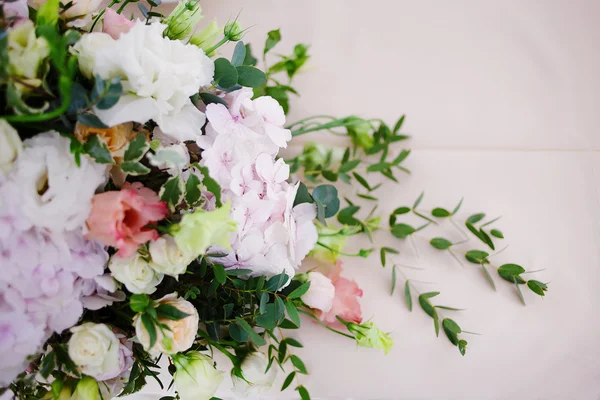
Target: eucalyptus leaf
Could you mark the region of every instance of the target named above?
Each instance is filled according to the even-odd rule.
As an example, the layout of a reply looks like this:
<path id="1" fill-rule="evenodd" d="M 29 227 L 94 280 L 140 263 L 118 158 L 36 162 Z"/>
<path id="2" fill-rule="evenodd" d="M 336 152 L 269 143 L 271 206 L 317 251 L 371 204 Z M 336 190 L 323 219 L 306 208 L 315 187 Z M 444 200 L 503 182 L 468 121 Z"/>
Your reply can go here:
<path id="1" fill-rule="evenodd" d="M 440 218 L 444 218 L 448 217 L 452 215 L 449 211 L 443 208 L 436 208 L 432 210 L 431 214 L 435 217 Z"/>
<path id="2" fill-rule="evenodd" d="M 264 72 L 254 67 L 244 65 L 236 67 L 239 80 L 236 81 L 242 86 L 254 88 L 264 86 L 267 82 L 266 76 Z"/>
<path id="3" fill-rule="evenodd" d="M 441 238 L 433 238 L 430 240 L 430 244 L 435 248 L 440 250 L 444 250 L 448 249 L 453 245 L 452 242 L 448 241 L 447 239 Z"/>
<path id="4" fill-rule="evenodd" d="M 404 239 L 411 235 L 415 232 L 415 228 L 410 225 L 402 223 L 400 224 L 396 224 L 391 227 L 391 232 L 393 236 L 400 239 Z"/>
<path id="5" fill-rule="evenodd" d="M 321 204 L 325 207 L 324 212 L 324 217 L 329 218 L 335 215 L 338 211 L 340 206 L 340 202 L 337 190 L 334 186 L 326 184 L 317 186 L 313 191 L 312 196 L 314 200 Z"/>
<path id="6" fill-rule="evenodd" d="M 239 78 L 238 74 L 238 70 L 227 59 L 223 58 L 219 58 L 214 61 L 215 68 L 214 73 L 214 80 L 220 87 L 225 89 L 233 87 L 237 83 Z"/>
<path id="7" fill-rule="evenodd" d="M 406 304 L 410 312 L 411 311 L 412 313 L 412 297 L 409 280 L 406 280 L 404 287 L 404 295 Z"/>
<path id="8" fill-rule="evenodd" d="M 236 67 L 242 65 L 243 65 L 244 61 L 246 57 L 246 47 L 242 41 L 238 41 L 235 46 L 231 61 L 231 64 Z"/>
<path id="9" fill-rule="evenodd" d="M 486 214 L 484 213 L 478 213 L 470 216 L 469 218 L 465 221 L 471 224 L 475 224 L 480 221 L 484 218 Z M 462 203 L 462 200 L 461 201 Z"/>

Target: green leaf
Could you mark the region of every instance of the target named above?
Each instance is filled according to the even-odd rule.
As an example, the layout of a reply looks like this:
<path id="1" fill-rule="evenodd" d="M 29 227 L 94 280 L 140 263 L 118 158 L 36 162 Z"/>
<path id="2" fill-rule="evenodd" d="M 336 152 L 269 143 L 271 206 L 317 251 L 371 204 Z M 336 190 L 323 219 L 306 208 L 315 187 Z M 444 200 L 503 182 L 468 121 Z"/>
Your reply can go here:
<path id="1" fill-rule="evenodd" d="M 460 209 L 462 205 L 464 198 L 461 198 L 461 199 L 457 205 L 452 212 L 452 215 L 456 215 L 457 213 Z"/>
<path id="2" fill-rule="evenodd" d="M 333 186 L 328 184 L 317 186 L 313 191 L 312 195 L 313 199 L 319 203 L 323 204 L 324 208 L 324 217 L 329 218 L 333 216 L 338 212 L 340 205 L 340 201 L 338 197 L 337 189 Z"/>
<path id="3" fill-rule="evenodd" d="M 519 275 L 525 272 L 525 269 L 519 265 L 515 264 L 504 264 L 498 268 L 498 274 L 505 280 L 509 282 L 519 284 L 523 284 L 527 282 L 522 278 Z"/>
<path id="4" fill-rule="evenodd" d="M 157 315 L 160 317 L 166 318 L 170 320 L 181 320 L 191 315 L 186 313 L 185 313 L 173 306 L 168 304 L 159 304 L 156 308 Z"/>
<path id="5" fill-rule="evenodd" d="M 245 269 L 239 268 L 241 269 L 232 269 L 226 270 L 226 274 L 229 276 L 241 276 L 248 275 L 254 271 L 250 269 Z"/>
<path id="6" fill-rule="evenodd" d="M 280 42 L 281 38 L 281 34 L 279 29 L 275 29 L 277 30 L 272 30 L 268 32 L 263 54 L 267 54 L 276 44 Z"/>
<path id="7" fill-rule="evenodd" d="M 148 174 L 151 170 L 149 168 L 138 162 L 134 162 L 131 161 L 127 162 L 123 162 L 120 166 L 123 172 L 127 173 L 127 174 L 135 176 L 140 175 L 144 175 Z"/>
<path id="8" fill-rule="evenodd" d="M 284 391 L 292 382 L 296 374 L 296 372 L 294 371 L 287 376 L 281 388 L 281 391 Z"/>
<path id="9" fill-rule="evenodd" d="M 199 96 L 202 101 L 205 105 L 212 104 L 221 104 L 227 107 L 228 105 L 226 101 L 220 97 L 216 95 L 209 93 L 200 93 Z"/>
<path id="10" fill-rule="evenodd" d="M 338 172 L 343 173 L 351 171 L 355 168 L 360 164 L 360 160 L 352 160 L 342 164 L 339 169 Z"/>
<path id="11" fill-rule="evenodd" d="M 408 207 L 397 207 L 393 212 L 394 215 L 400 215 L 405 214 L 410 212 L 412 210 Z"/>
<path id="12" fill-rule="evenodd" d="M 439 337 L 439 318 L 434 308 L 434 314 L 433 318 L 434 324 L 434 328 L 436 336 L 437 337 Z"/>
<path id="13" fill-rule="evenodd" d="M 300 322 L 300 317 L 296 307 L 291 301 L 286 301 L 285 306 L 286 310 L 290 319 L 296 326 L 296 327 L 300 327 L 301 321 Z"/>
<path id="14" fill-rule="evenodd" d="M 217 181 L 210 176 L 208 168 L 203 166 L 200 166 L 197 164 L 194 165 L 199 169 L 202 174 L 204 178 L 203 183 L 207 190 L 215 196 L 215 203 L 217 207 L 222 207 L 221 194 L 221 188 Z"/>
<path id="15" fill-rule="evenodd" d="M 467 222 L 471 224 L 474 224 L 480 221 L 484 218 L 486 214 L 484 213 L 478 213 L 470 216 L 466 221 Z M 461 201 L 462 203 L 462 200 Z"/>
<path id="16" fill-rule="evenodd" d="M 279 328 L 288 330 L 293 329 L 297 329 L 300 327 L 296 325 L 291 321 L 287 319 L 285 319 L 279 324 Z"/>
<path id="17" fill-rule="evenodd" d="M 178 204 L 180 204 L 183 199 L 184 193 L 184 185 L 181 176 L 177 175 L 170 178 L 164 183 L 159 192 L 160 199 L 168 205 L 169 209 L 173 212 Z"/>
<path id="18" fill-rule="evenodd" d="M 258 60 L 252 55 L 252 48 L 250 44 L 245 44 L 246 51 L 244 60 L 243 65 L 253 66 L 256 65 Z"/>
<path id="19" fill-rule="evenodd" d="M 392 280 L 391 291 L 390 295 L 394 295 L 392 294 L 394 293 L 397 281 L 397 277 L 396 266 L 395 264 L 392 268 Z"/>
<path id="20" fill-rule="evenodd" d="M 487 245 L 493 250 L 495 250 L 495 247 L 491 239 L 487 234 L 487 233 L 480 229 L 475 228 L 471 223 L 467 222 L 466 221 L 465 225 L 471 233 L 481 240 L 481 241 Z"/>
<path id="21" fill-rule="evenodd" d="M 299 357 L 295 355 L 290 355 L 290 360 L 299 373 L 306 374 L 308 373 L 306 368 L 303 362 Z"/>
<path id="22" fill-rule="evenodd" d="M 415 228 L 410 225 L 401 223 L 403 224 L 396 224 L 392 226 L 391 231 L 392 235 L 400 239 L 404 239 L 406 238 L 415 232 Z"/>
<path id="23" fill-rule="evenodd" d="M 269 299 L 269 294 L 266 292 L 262 292 L 260 297 L 259 306 L 259 312 L 260 314 L 264 314 L 266 311 L 266 307 L 268 303 Z"/>
<path id="24" fill-rule="evenodd" d="M 248 338 L 248 337 L 242 328 L 237 324 L 234 323 L 229 325 L 229 333 L 232 339 L 233 339 L 238 342 L 243 343 L 247 342 Z"/>
<path id="25" fill-rule="evenodd" d="M 277 321 L 279 317 L 278 311 L 279 307 L 276 303 L 271 303 L 266 305 L 265 309 L 265 313 L 256 317 L 256 323 L 257 325 L 266 329 L 274 329 L 277 325 Z"/>
<path id="26" fill-rule="evenodd" d="M 264 86 L 267 82 L 266 76 L 264 72 L 254 67 L 242 65 L 237 67 L 238 78 L 237 82 L 242 86 L 255 88 L 257 87 Z"/>
<path id="27" fill-rule="evenodd" d="M 201 200 L 201 187 L 202 185 L 197 175 L 191 173 L 188 178 L 186 182 L 185 196 L 185 200 L 189 207 L 193 207 L 197 206 Z"/>
<path id="28" fill-rule="evenodd" d="M 287 353 L 287 344 L 285 341 L 281 341 L 279 345 L 278 354 L 278 361 L 280 364 L 284 362 L 285 361 L 285 357 Z"/>
<path id="29" fill-rule="evenodd" d="M 311 398 L 308 391 L 305 387 L 300 385 L 301 386 L 296 387 L 296 389 L 294 390 L 298 391 L 300 396 L 301 396 L 301 400 L 311 400 Z"/>
<path id="30" fill-rule="evenodd" d="M 149 143 L 147 143 L 145 133 L 139 133 L 127 146 L 124 153 L 124 161 L 139 161 L 149 149 Z"/>
<path id="31" fill-rule="evenodd" d="M 40 371 L 41 376 L 45 378 L 48 378 L 52 372 L 53 372 L 56 367 L 56 357 L 54 352 L 52 351 L 51 351 L 45 355 L 42 361 Z"/>
<path id="32" fill-rule="evenodd" d="M 393 129 L 393 134 L 396 135 L 396 134 L 401 128 L 405 119 L 405 115 L 402 115 L 396 123 Z"/>
<path id="33" fill-rule="evenodd" d="M 150 340 L 149 347 L 152 348 L 156 342 L 157 338 L 156 329 L 154 323 L 148 314 L 142 314 L 141 319 L 144 327 L 148 333 L 149 335 Z"/>
<path id="34" fill-rule="evenodd" d="M 486 278 L 494 290 L 496 290 L 496 286 L 494 281 L 488 270 L 485 265 L 486 264 L 481 264 L 481 267 L 483 271 Z"/>
<path id="35" fill-rule="evenodd" d="M 95 76 L 96 81 L 91 95 L 91 100 L 95 103 L 97 108 L 103 110 L 109 109 L 117 104 L 123 92 L 122 85 L 119 78 L 116 78 L 109 81 L 105 80 L 98 76 Z"/>
<path id="36" fill-rule="evenodd" d="M 237 42 L 232 56 L 231 63 L 232 65 L 237 67 L 238 66 L 243 65 L 246 55 L 246 48 L 243 42 L 239 41 L 240 42 Z"/>
<path id="37" fill-rule="evenodd" d="M 367 169 L 367 172 L 380 172 L 384 171 L 390 167 L 390 164 L 386 162 L 381 162 L 374 164 L 370 165 Z"/>
<path id="38" fill-rule="evenodd" d="M 424 192 L 423 191 L 415 201 L 413 204 L 412 208 L 413 210 L 417 208 L 420 204 L 422 201 L 424 196 Z"/>
<path id="39" fill-rule="evenodd" d="M 427 314 L 433 318 L 435 318 L 436 315 L 434 306 L 429 302 L 429 298 L 437 296 L 440 292 L 427 292 L 429 293 L 424 293 L 419 296 L 418 299 L 419 303 L 421 307 Z"/>
<path id="40" fill-rule="evenodd" d="M 526 306 L 526 302 L 522 292 L 519 286 L 519 285 L 520 284 L 515 282 L 515 286 L 520 299 L 522 303 L 522 304 Z"/>
<path id="41" fill-rule="evenodd" d="M 470 262 L 476 264 L 490 263 L 489 262 L 486 258 L 490 255 L 487 252 L 478 250 L 470 250 L 465 254 L 465 258 Z"/>
<path id="42" fill-rule="evenodd" d="M 436 208 L 432 210 L 431 214 L 435 217 L 439 218 L 443 218 L 448 217 L 452 215 L 449 211 L 443 208 Z"/>
<path id="43" fill-rule="evenodd" d="M 304 346 L 299 342 L 295 339 L 291 338 L 287 338 L 283 340 L 291 346 L 298 348 L 303 348 Z"/>
<path id="44" fill-rule="evenodd" d="M 322 170 L 324 171 L 321 171 L 322 176 L 329 181 L 334 182 L 336 182 L 338 178 L 338 174 L 332 171 L 326 170 Z"/>
<path id="45" fill-rule="evenodd" d="M 270 278 L 269 279 L 266 284 L 266 289 L 273 292 L 278 290 L 289 280 L 289 276 L 285 273 L 281 273 Z"/>
<path id="46" fill-rule="evenodd" d="M 352 205 L 339 211 L 337 218 L 339 222 L 345 225 L 354 226 L 362 225 L 361 224 L 360 220 L 353 217 L 354 214 L 360 210 L 360 207 Z"/>
<path id="47" fill-rule="evenodd" d="M 41 7 L 37 10 L 36 19 L 36 24 L 38 25 L 55 26 L 59 18 L 59 10 L 60 0 L 49 0 L 44 2 L 43 2 Z"/>
<path id="48" fill-rule="evenodd" d="M 404 287 L 404 295 L 406 304 L 408 309 L 412 312 L 412 298 L 409 280 L 406 280 Z"/>
<path id="49" fill-rule="evenodd" d="M 230 88 L 234 86 L 238 81 L 238 70 L 227 59 L 223 58 L 219 58 L 214 61 L 215 68 L 214 77 L 214 82 L 218 84 L 218 86 L 224 89 Z"/>
<path id="50" fill-rule="evenodd" d="M 532 291 L 540 296 L 545 296 L 545 292 L 546 292 L 548 288 L 547 284 L 544 283 L 536 280 L 529 280 L 528 282 L 527 280 L 527 285 L 531 291 Z"/>
<path id="51" fill-rule="evenodd" d="M 371 191 L 373 190 L 369 184 L 364 177 L 363 177 L 359 174 L 355 172 L 352 173 L 352 174 L 359 183 L 369 191 Z"/>
<path id="52" fill-rule="evenodd" d="M 130 303 L 129 303 L 131 310 L 137 313 L 142 312 L 150 305 L 150 298 L 145 294 L 132 294 L 130 298 Z"/>
<path id="53" fill-rule="evenodd" d="M 89 126 L 89 127 L 105 129 L 109 127 L 106 125 L 94 114 L 89 113 L 85 112 L 86 113 L 81 113 L 77 115 L 77 120 L 83 124 Z"/>
<path id="54" fill-rule="evenodd" d="M 442 321 L 442 326 L 445 333 L 448 338 L 453 345 L 458 345 L 458 336 L 462 331 L 459 325 L 451 319 L 447 318 Z"/>
<path id="55" fill-rule="evenodd" d="M 93 134 L 88 137 L 86 142 L 83 146 L 86 153 L 90 155 L 97 162 L 103 164 L 112 164 L 113 160 L 109 150 L 105 142 L 97 135 Z"/>
<path id="56" fill-rule="evenodd" d="M 305 294 L 308 290 L 310 287 L 311 282 L 307 281 L 292 291 L 287 297 L 290 299 L 299 298 Z"/>
<path id="57" fill-rule="evenodd" d="M 467 342 L 468 341 L 463 340 L 459 340 L 458 345 L 459 350 L 461 354 L 462 355 L 464 356 L 466 352 Z"/>
<path id="58" fill-rule="evenodd" d="M 314 201 L 307 188 L 305 184 L 301 182 L 300 182 L 296 195 L 294 203 L 294 207 L 299 204 L 308 203 L 314 203 Z"/>
<path id="59" fill-rule="evenodd" d="M 504 236 L 502 232 L 500 230 L 496 229 L 492 229 L 490 232 L 491 235 L 497 238 L 502 239 L 504 238 Z"/>
<path id="60" fill-rule="evenodd" d="M 243 319 L 239 317 L 236 317 L 236 321 L 245 332 L 253 343 L 258 346 L 262 346 L 266 344 L 266 340 L 255 332 L 249 324 Z"/>
<path id="61" fill-rule="evenodd" d="M 377 201 L 378 199 L 376 197 L 364 194 L 360 194 L 360 192 L 357 196 L 364 199 L 372 201 Z"/>
<path id="62" fill-rule="evenodd" d="M 220 284 L 224 284 L 226 282 L 226 278 L 227 276 L 225 270 L 223 266 L 219 264 L 213 264 L 213 267 L 215 278 Z"/>
<path id="63" fill-rule="evenodd" d="M 440 250 L 444 250 L 448 249 L 453 245 L 452 242 L 451 242 L 444 238 L 438 238 L 440 237 L 436 238 L 432 238 L 429 243 L 435 248 Z"/>
<path id="64" fill-rule="evenodd" d="M 394 166 L 398 166 L 405 159 L 410 155 L 410 150 L 402 150 L 400 154 L 392 161 L 392 163 Z"/>

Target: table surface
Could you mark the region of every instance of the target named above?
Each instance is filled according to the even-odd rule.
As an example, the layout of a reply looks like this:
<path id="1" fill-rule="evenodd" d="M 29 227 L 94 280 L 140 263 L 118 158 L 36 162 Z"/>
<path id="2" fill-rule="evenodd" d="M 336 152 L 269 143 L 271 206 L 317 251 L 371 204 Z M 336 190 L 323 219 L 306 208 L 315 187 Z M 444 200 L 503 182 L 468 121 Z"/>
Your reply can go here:
<path id="1" fill-rule="evenodd" d="M 413 174 L 402 177 L 400 185 L 385 184 L 378 192 L 384 213 L 411 202 L 425 190 L 424 209 L 440 206 L 450 208 L 464 196 L 463 218 L 475 211 L 503 217 L 498 223 L 510 245 L 494 261 L 519 263 L 530 270 L 546 269 L 535 278 L 550 282 L 548 295 L 544 299 L 526 292 L 527 307 L 521 305 L 512 285 L 498 281 L 498 292 L 492 291 L 478 269 L 460 265 L 445 253 L 430 250 L 425 233 L 415 240 L 419 255 L 404 243 L 399 261 L 425 269 L 404 271 L 412 278 L 436 283 L 417 285 L 421 291 L 440 290 L 439 303 L 467 309 L 452 316 L 465 329 L 483 334 L 469 337 L 468 353 L 464 358 L 444 337 L 436 338 L 431 319 L 419 309 L 408 312 L 400 291 L 390 296 L 391 270 L 382 268 L 375 254 L 366 260 L 346 259 L 346 275 L 357 280 L 364 291 L 363 314 L 394 335 L 395 346 L 389 355 L 362 348 L 307 321 L 297 335 L 306 347 L 300 352 L 311 374 L 302 380 L 316 399 L 600 399 L 600 323 L 598 319 L 600 272 L 600 209 L 599 205 L 600 137 L 597 131 L 597 111 L 600 107 L 600 2 L 593 0 L 509 0 L 501 2 L 466 0 L 451 1 L 263 0 L 244 1 L 222 0 L 202 3 L 205 16 L 224 22 L 243 8 L 239 21 L 251 28 L 245 39 L 260 50 L 267 31 L 281 27 L 283 40 L 276 50 L 286 53 L 298 42 L 310 43 L 311 63 L 295 84 L 303 97 L 293 100 L 290 121 L 315 114 L 378 116 L 392 124 L 400 114 L 407 114 L 405 130 L 412 135 L 412 154 L 406 162 Z M 157 399 L 156 386 L 151 384 L 142 394 L 131 396 L 130 400 Z M 399 245 L 384 233 L 376 236 L 376 245 Z M 274 391 L 271 398 L 296 398 L 294 391 L 281 395 Z M 440 232 L 453 233 L 453 226 L 440 226 Z M 465 248 L 482 246 L 472 240 Z M 226 383 L 220 396 L 228 398 Z"/>

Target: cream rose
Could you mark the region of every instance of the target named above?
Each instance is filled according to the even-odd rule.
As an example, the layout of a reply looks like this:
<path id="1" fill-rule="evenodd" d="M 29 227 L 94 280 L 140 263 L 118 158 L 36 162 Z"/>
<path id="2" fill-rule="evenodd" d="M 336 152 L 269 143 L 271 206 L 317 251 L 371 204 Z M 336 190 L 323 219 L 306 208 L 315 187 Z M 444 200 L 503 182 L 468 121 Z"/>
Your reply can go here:
<path id="1" fill-rule="evenodd" d="M 173 357 L 173 361 L 176 368 L 176 372 L 174 376 L 174 383 L 181 400 L 208 400 L 213 397 L 223 379 L 223 372 L 215 369 L 213 359 L 197 351 L 191 351 L 184 355 L 179 354 Z"/>
<path id="2" fill-rule="evenodd" d="M 178 298 L 176 292 L 162 298 L 155 302 L 155 307 L 165 304 L 171 306 L 184 313 L 188 314 L 188 316 L 178 320 L 173 320 L 162 317 L 158 317 L 158 322 L 167 326 L 170 330 L 157 328 L 157 339 L 153 347 L 150 349 L 150 336 L 142 322 L 141 314 L 134 316 L 134 322 L 137 338 L 146 350 L 153 354 L 161 353 L 174 354 L 185 351 L 191 347 L 194 341 L 198 329 L 199 317 L 197 310 L 192 304 L 182 298 Z"/>
<path id="3" fill-rule="evenodd" d="M 111 257 L 108 266 L 114 278 L 125 285 L 130 292 L 138 294 L 151 294 L 156 290 L 156 286 L 163 280 L 163 274 L 156 272 L 150 265 L 137 251 L 132 257 L 121 257 L 117 255 Z"/>
<path id="4" fill-rule="evenodd" d="M 4 119 L 0 119 L 0 175 L 9 171 L 17 157 L 21 152 L 23 148 L 22 142 L 16 130 Z"/>
<path id="5" fill-rule="evenodd" d="M 88 322 L 70 329 L 72 335 L 68 343 L 68 350 L 69 356 L 83 374 L 88 375 L 98 380 L 112 379 L 121 373 L 121 365 L 119 351 L 120 343 L 117 337 L 107 325 Z"/>
<path id="6" fill-rule="evenodd" d="M 327 313 L 332 307 L 333 301 L 335 294 L 335 288 L 330 279 L 319 272 L 311 272 L 307 273 L 310 284 L 308 291 L 300 298 L 304 303 L 311 308 L 320 310 Z"/>
<path id="7" fill-rule="evenodd" d="M 93 33 L 84 34 L 71 48 L 71 52 L 78 56 L 78 62 L 80 70 L 86 78 L 91 79 L 93 76 L 94 67 L 96 62 L 96 55 L 98 51 L 110 45 L 114 40 L 109 34 L 100 32 L 91 32 Z"/>
<path id="8" fill-rule="evenodd" d="M 152 260 L 151 267 L 157 272 L 177 278 L 178 276 L 186 271 L 187 267 L 193 260 L 194 256 L 190 255 L 179 248 L 172 236 L 168 235 L 164 235 L 155 241 L 150 242 L 149 250 Z"/>
<path id="9" fill-rule="evenodd" d="M 245 380 L 244 380 L 233 375 L 232 380 L 234 385 L 233 390 L 238 393 L 242 394 L 246 396 L 253 395 L 257 395 L 265 392 L 271 388 L 277 376 L 277 368 L 274 366 L 267 371 L 266 368 L 269 362 L 268 358 L 264 353 L 258 352 L 252 352 L 245 357 L 241 365 L 241 369 Z"/>

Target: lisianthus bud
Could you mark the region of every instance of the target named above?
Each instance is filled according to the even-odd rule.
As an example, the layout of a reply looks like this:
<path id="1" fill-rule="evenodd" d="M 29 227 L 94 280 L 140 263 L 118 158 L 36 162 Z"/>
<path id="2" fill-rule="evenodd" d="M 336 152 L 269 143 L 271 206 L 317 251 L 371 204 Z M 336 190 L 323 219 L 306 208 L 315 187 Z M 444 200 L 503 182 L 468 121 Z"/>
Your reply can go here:
<path id="1" fill-rule="evenodd" d="M 213 19 L 210 24 L 205 27 L 201 30 L 194 34 L 190 38 L 189 43 L 197 46 L 206 52 L 210 49 L 220 36 L 221 32 L 215 19 Z"/>
<path id="2" fill-rule="evenodd" d="M 67 26 L 77 27 L 78 28 L 86 28 L 92 21 L 92 13 L 96 12 L 102 3 L 102 0 L 72 0 L 72 5 L 59 15 L 67 21 Z M 40 0 L 36 0 L 37 3 Z"/>
<path id="3" fill-rule="evenodd" d="M 7 172 L 11 169 L 14 162 L 23 149 L 23 144 L 16 130 L 4 119 L 0 119 L 0 175 Z"/>
<path id="4" fill-rule="evenodd" d="M 98 383 L 92 378 L 88 376 L 83 376 L 81 380 L 78 382 L 74 392 L 69 400 L 101 400 L 101 398 Z"/>
<path id="5" fill-rule="evenodd" d="M 135 25 L 134 21 L 128 19 L 122 15 L 119 14 L 110 8 L 107 8 L 105 12 L 103 23 L 103 32 L 108 34 L 114 39 L 118 39 L 122 33 L 126 33 Z"/>
<path id="6" fill-rule="evenodd" d="M 97 52 L 111 44 L 114 40 L 109 34 L 101 32 L 91 32 L 93 33 L 84 34 L 71 48 L 71 52 L 78 56 L 79 69 L 84 76 L 89 79 L 93 77 L 94 73 L 94 67 L 96 63 L 96 56 Z"/>
<path id="7" fill-rule="evenodd" d="M 349 117 L 348 119 L 354 122 L 354 124 L 347 126 L 347 131 L 351 138 L 354 145 L 366 149 L 368 149 L 372 147 L 374 143 L 374 139 L 372 133 L 373 128 L 370 122 L 358 117 Z"/>
<path id="8" fill-rule="evenodd" d="M 233 22 L 227 23 L 224 28 L 224 36 L 229 39 L 227 40 L 234 41 L 240 41 L 243 35 L 243 31 L 240 24 L 236 21 Z"/>
<path id="9" fill-rule="evenodd" d="M 349 331 L 354 334 L 358 345 L 363 347 L 381 349 L 386 354 L 390 351 L 393 345 L 393 339 L 387 334 L 383 332 L 376 327 L 373 322 L 368 322 L 361 324 L 349 323 L 346 325 Z"/>
<path id="10" fill-rule="evenodd" d="M 177 230 L 173 235 L 177 244 L 182 251 L 195 257 L 205 253 L 206 249 L 212 245 L 219 245 L 230 249 L 230 234 L 236 230 L 236 224 L 231 219 L 230 215 L 231 203 L 228 203 L 215 210 L 210 212 L 198 209 L 191 213 L 183 216 Z"/>
<path id="11" fill-rule="evenodd" d="M 122 372 L 120 367 L 119 352 L 119 340 L 109 327 L 104 324 L 97 324 L 90 322 L 71 328 L 72 335 L 68 343 L 68 348 L 69 356 L 83 374 L 91 376 L 98 380 L 103 380 L 115 378 Z"/>
<path id="12" fill-rule="evenodd" d="M 135 253 L 131 256 L 127 257 L 121 257 L 115 254 L 110 260 L 108 266 L 114 278 L 125 285 L 130 292 L 138 294 L 151 294 L 156 290 L 156 286 L 163 280 L 163 274 L 155 271 L 151 266 L 148 261 L 143 258 L 139 253 Z"/>
<path id="13" fill-rule="evenodd" d="M 304 303 L 311 308 L 320 310 L 326 313 L 331 310 L 333 301 L 335 294 L 335 288 L 331 280 L 320 272 L 308 272 L 308 280 L 310 283 L 309 290 L 300 298 Z"/>
<path id="14" fill-rule="evenodd" d="M 22 92 L 28 91 L 30 86 L 37 87 L 43 83 L 40 78 L 40 68 L 43 62 L 50 54 L 50 48 L 47 40 L 43 37 L 37 37 L 35 33 L 35 27 L 33 21 L 29 20 L 25 20 L 8 29 L 8 42 L 9 72 L 13 75 L 22 78 L 27 84 L 27 86 L 20 85 L 19 88 Z"/>
<path id="15" fill-rule="evenodd" d="M 178 354 L 172 357 L 176 370 L 174 377 L 174 383 L 181 400 L 209 400 L 216 392 L 223 379 L 223 372 L 218 370 L 214 366 L 214 361 L 206 355 L 196 351 L 191 351 L 186 354 Z"/>
<path id="16" fill-rule="evenodd" d="M 236 376 L 231 377 L 234 385 L 233 390 L 246 396 L 253 395 L 258 395 L 265 392 L 271 388 L 277 376 L 277 368 L 273 367 L 266 371 L 266 368 L 269 363 L 268 357 L 264 353 L 258 352 L 250 352 L 244 359 L 241 365 L 241 369 L 244 380 Z"/>
<path id="17" fill-rule="evenodd" d="M 187 314 L 187 316 L 177 320 L 161 317 L 158 318 L 158 322 L 167 326 L 170 329 L 157 329 L 157 339 L 154 346 L 150 347 L 151 341 L 150 336 L 144 325 L 140 313 L 134 317 L 134 322 L 137 338 L 147 351 L 154 354 L 159 353 L 174 354 L 188 350 L 192 345 L 195 339 L 198 328 L 199 318 L 197 310 L 190 302 L 178 297 L 175 292 L 162 298 L 155 302 L 155 307 L 159 307 L 164 304 L 175 308 L 179 311 Z"/>
<path id="18" fill-rule="evenodd" d="M 347 242 L 347 235 L 344 234 L 345 232 L 327 227 L 318 223 L 316 225 L 319 236 L 319 242 L 328 247 L 326 247 L 319 245 L 315 246 L 309 255 L 322 261 L 335 263 L 339 257 L 341 252 L 343 252 Z"/>
<path id="19" fill-rule="evenodd" d="M 186 271 L 188 265 L 192 262 L 195 257 L 188 254 L 180 249 L 172 236 L 168 235 L 163 235 L 162 237 L 150 243 L 149 250 L 152 260 L 152 268 L 157 272 L 177 278 L 178 276 Z"/>
<path id="20" fill-rule="evenodd" d="M 192 32 L 197 23 L 203 18 L 202 10 L 199 4 L 199 0 L 191 0 L 187 1 L 180 1 L 176 7 L 166 19 L 167 28 L 164 35 L 173 40 L 180 40 L 188 37 Z"/>

